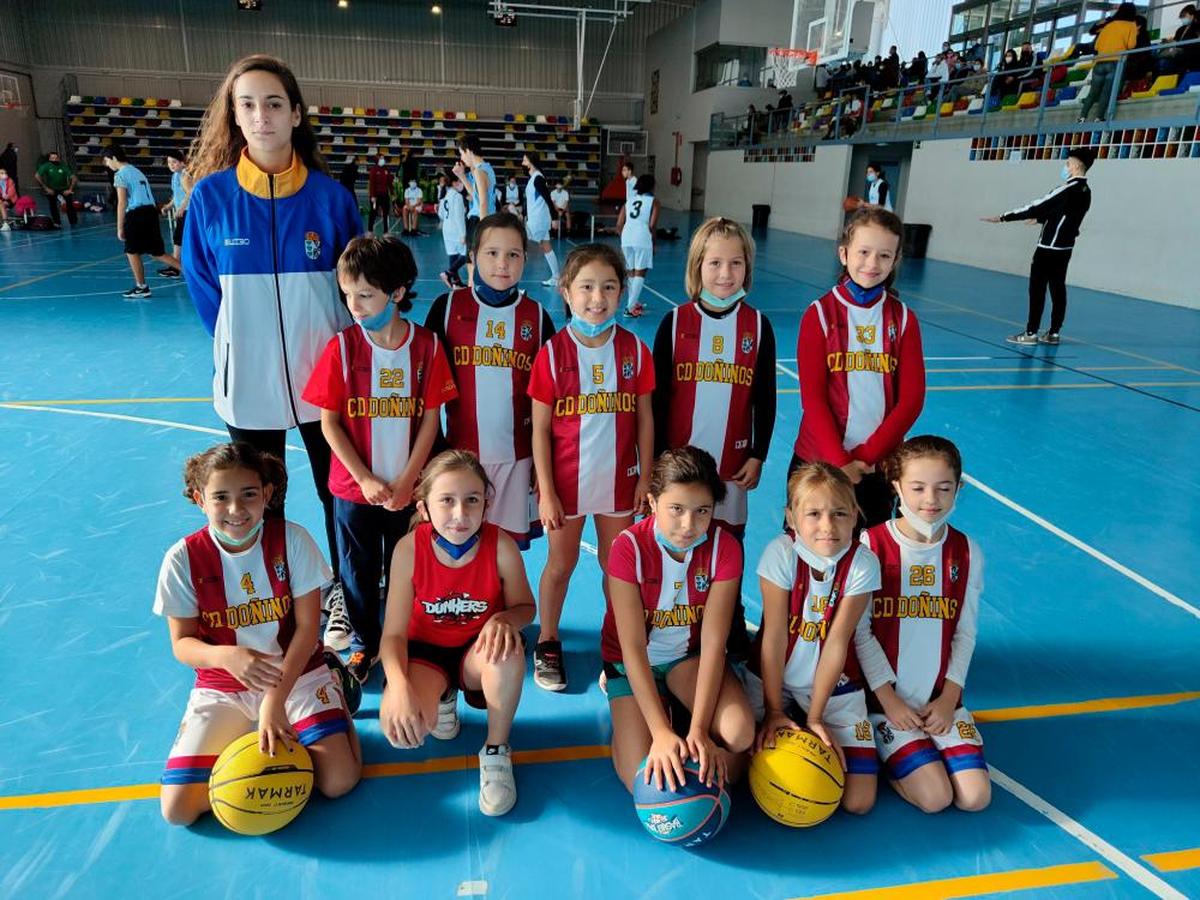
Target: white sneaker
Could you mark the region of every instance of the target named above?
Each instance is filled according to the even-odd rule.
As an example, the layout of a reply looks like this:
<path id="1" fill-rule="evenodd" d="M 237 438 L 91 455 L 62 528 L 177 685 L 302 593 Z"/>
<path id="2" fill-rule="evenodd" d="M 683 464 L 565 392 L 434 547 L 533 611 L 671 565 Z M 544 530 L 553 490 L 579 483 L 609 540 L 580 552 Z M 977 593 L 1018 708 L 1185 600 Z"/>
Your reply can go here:
<path id="1" fill-rule="evenodd" d="M 480 782 L 479 807 L 482 813 L 489 816 L 501 816 L 510 811 L 515 805 L 517 798 L 515 782 L 512 771 L 511 748 L 506 744 L 499 746 L 489 753 L 486 745 L 479 753 Z"/>
<path id="2" fill-rule="evenodd" d="M 335 582 L 326 599 L 326 609 L 328 613 L 328 619 L 324 635 L 324 644 L 337 651 L 343 651 L 349 648 L 351 641 L 352 627 L 346 610 L 342 586 Z"/>
<path id="3" fill-rule="evenodd" d="M 456 689 L 448 692 L 439 700 L 437 722 L 430 733 L 433 738 L 444 741 L 453 740 L 460 732 L 460 722 L 457 711 L 457 705 L 458 693 Z"/>
<path id="4" fill-rule="evenodd" d="M 10 231 L 12 226 L 6 221 L 1 223 L 0 224 L 0 231 Z"/>
<path id="5" fill-rule="evenodd" d="M 558 283 L 558 279 L 553 277 L 549 277 L 540 283 L 544 286 L 551 287 L 555 287 Z"/>

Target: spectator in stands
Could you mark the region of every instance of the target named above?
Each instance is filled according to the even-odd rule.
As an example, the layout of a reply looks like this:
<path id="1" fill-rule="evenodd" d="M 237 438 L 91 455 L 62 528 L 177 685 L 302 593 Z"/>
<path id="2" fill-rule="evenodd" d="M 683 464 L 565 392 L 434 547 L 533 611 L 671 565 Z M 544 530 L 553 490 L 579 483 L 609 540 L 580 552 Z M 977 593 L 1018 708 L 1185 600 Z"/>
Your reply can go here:
<path id="1" fill-rule="evenodd" d="M 0 231 L 9 231 L 11 227 L 8 222 L 8 210 L 16 206 L 17 194 L 15 182 L 10 176 L 6 168 L 0 166 Z"/>
<path id="2" fill-rule="evenodd" d="M 746 138 L 748 144 L 753 144 L 757 142 L 758 130 L 758 122 L 759 114 L 754 104 L 752 103 L 748 105 L 746 127 L 743 133 Z"/>
<path id="3" fill-rule="evenodd" d="M 1033 69 L 1037 63 L 1036 55 L 1031 43 L 1027 41 L 1021 45 L 1019 56 L 1019 60 L 1023 68 L 1028 71 Z"/>
<path id="4" fill-rule="evenodd" d="M 359 172 L 357 157 L 351 156 L 340 171 L 338 180 L 350 193 L 357 201 L 356 188 L 357 180 Z"/>
<path id="5" fill-rule="evenodd" d="M 913 60 L 908 69 L 908 83 L 913 84 L 919 84 L 925 80 L 928 74 L 928 60 L 923 50 L 919 51 L 917 55 Z"/>
<path id="6" fill-rule="evenodd" d="M 945 58 L 942 54 L 938 54 L 934 59 L 933 63 L 928 72 L 927 81 L 930 86 L 935 88 L 940 83 L 944 83 L 950 80 L 950 70 Z"/>
<path id="7" fill-rule="evenodd" d="M 56 151 L 50 151 L 45 162 L 36 171 L 35 178 L 47 196 L 54 228 L 61 228 L 60 196 L 67 211 L 68 220 L 72 226 L 77 225 L 77 213 L 74 206 L 75 195 L 74 191 L 78 184 L 77 176 L 61 159 L 60 154 Z"/>
<path id="8" fill-rule="evenodd" d="M 378 155 L 375 164 L 368 171 L 368 183 L 370 210 L 368 224 L 368 233 L 373 233 L 375 223 L 377 218 L 382 218 L 382 233 L 387 236 L 389 229 L 389 218 L 391 203 L 391 196 L 394 177 L 386 165 L 386 158 L 382 155 Z"/>
<path id="9" fill-rule="evenodd" d="M 1193 71 L 1200 71 L 1200 44 L 1190 44 L 1182 47 L 1168 46 L 1159 53 L 1161 71 L 1165 74 L 1183 74 Z M 1187 4 L 1180 12 L 1180 24 L 1173 37 L 1163 41 L 1167 44 L 1200 39 L 1200 16 L 1195 5 Z"/>
<path id="10" fill-rule="evenodd" d="M 1005 53 L 997 76 L 993 83 L 993 95 L 1002 98 L 1007 97 L 1016 93 L 1020 80 L 1020 72 L 1023 67 L 1014 50 L 1009 48 Z"/>
<path id="11" fill-rule="evenodd" d="M 956 82 L 951 89 L 950 100 L 955 103 L 960 99 L 982 95 L 987 86 L 987 73 L 982 60 L 975 60 L 967 75 Z"/>
<path id="12" fill-rule="evenodd" d="M 1143 82 L 1147 88 L 1154 75 L 1156 67 L 1154 56 L 1148 49 L 1152 45 L 1146 17 L 1138 14 L 1135 21 L 1137 29 L 1135 49 L 1143 51 L 1139 53 L 1134 53 L 1126 58 L 1125 68 L 1123 78 L 1123 84 L 1131 84 Z"/>
<path id="13" fill-rule="evenodd" d="M 1087 95 L 1082 104 L 1079 122 L 1086 122 L 1097 106 L 1101 112 L 1095 119 L 1100 122 L 1106 117 L 1116 72 L 1117 54 L 1134 49 L 1137 42 L 1136 8 L 1133 3 L 1121 3 L 1109 22 L 1102 29 L 1095 40 L 1096 61 L 1092 68 L 1090 87 Z"/>
<path id="14" fill-rule="evenodd" d="M 4 151 L 0 154 L 0 167 L 2 167 L 9 173 L 9 177 L 13 180 L 14 185 L 19 194 L 19 174 L 17 170 L 18 164 L 18 147 L 12 142 L 8 142 L 5 147 Z"/>
<path id="15" fill-rule="evenodd" d="M 897 47 L 893 44 L 889 49 L 888 57 L 882 62 L 881 85 L 884 89 L 895 89 L 899 84 L 901 65 Z"/>

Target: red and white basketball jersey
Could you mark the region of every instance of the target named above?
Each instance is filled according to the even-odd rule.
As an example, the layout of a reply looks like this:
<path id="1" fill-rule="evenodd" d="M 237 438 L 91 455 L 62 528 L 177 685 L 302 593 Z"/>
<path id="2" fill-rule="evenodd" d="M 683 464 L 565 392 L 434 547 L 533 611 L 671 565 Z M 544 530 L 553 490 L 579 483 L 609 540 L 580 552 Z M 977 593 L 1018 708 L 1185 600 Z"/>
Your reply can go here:
<path id="1" fill-rule="evenodd" d="M 654 516 L 649 516 L 624 531 L 614 540 L 608 559 L 608 575 L 639 587 L 645 614 L 648 659 L 651 665 L 667 664 L 699 651 L 702 623 L 711 584 L 741 578 L 743 561 L 741 544 L 729 533 L 716 524 L 710 528 L 708 541 L 687 553 L 683 561 L 677 561 L 658 543 L 654 535 Z M 622 662 L 622 654 L 612 605 L 609 601 L 603 623 L 601 637 L 602 659 L 607 662 Z"/>
<path id="2" fill-rule="evenodd" d="M 843 447 L 847 450 L 857 447 L 873 435 L 898 400 L 899 345 L 912 319 L 906 306 L 889 290 L 871 305 L 855 304 L 843 282 L 839 284 L 811 305 L 805 316 L 816 316 L 823 336 L 822 345 L 809 347 L 798 343 L 798 357 L 823 353 L 828 374 L 827 389 L 828 406 L 843 437 Z M 805 460 L 824 459 L 803 419 L 795 447 L 795 454 Z"/>
<path id="3" fill-rule="evenodd" d="M 458 394 L 438 337 L 428 329 L 410 322 L 404 342 L 396 350 L 377 346 L 358 324 L 337 334 L 327 346 L 304 391 L 303 398 L 317 406 L 339 412 L 343 427 L 365 465 L 380 479 L 390 482 L 405 469 L 426 410 L 439 407 Z M 331 457 L 329 487 L 334 496 L 360 504 L 366 501 L 354 477 L 335 453 Z"/>
<path id="4" fill-rule="evenodd" d="M 863 540 L 879 558 L 882 572 L 882 588 L 874 594 L 870 607 L 871 629 L 896 675 L 895 691 L 906 703 L 917 708 L 940 694 L 947 676 L 963 686 L 974 647 L 979 600 L 982 587 L 982 559 L 977 547 L 967 536 L 947 524 L 942 540 L 934 544 L 921 544 L 900 534 L 894 520 L 871 527 L 863 535 Z"/>
<path id="5" fill-rule="evenodd" d="M 784 688 L 795 695 L 811 692 L 819 659 L 838 605 L 843 597 L 859 593 L 858 584 L 869 583 L 872 587 L 878 583 L 877 562 L 862 544 L 855 544 L 841 557 L 830 576 L 822 580 L 792 549 L 792 539 L 787 535 L 781 535 L 768 544 L 757 573 L 783 588 L 787 586 L 773 572 L 786 551 L 790 575 L 787 644 L 783 677 Z M 851 639 L 843 668 L 844 678 L 834 693 L 863 688 L 862 673 Z M 752 644 L 750 656 L 751 670 L 761 675 L 761 628 Z"/>
<path id="6" fill-rule="evenodd" d="M 288 565 L 286 520 L 265 519 L 259 542 L 250 550 L 240 554 L 222 553 L 206 526 L 184 539 L 190 575 L 198 607 L 199 638 L 207 644 L 246 647 L 280 657 L 287 652 L 295 631 L 295 620 Z M 194 686 L 226 692 L 240 692 L 248 689 L 225 669 L 198 668 Z M 314 641 L 313 652 L 305 667 L 305 673 L 324 665 L 320 647 Z"/>
<path id="7" fill-rule="evenodd" d="M 537 355 L 529 385 L 529 396 L 551 407 L 554 484 L 566 515 L 611 514 L 632 511 L 639 466 L 637 439 L 637 399 L 654 390 L 654 371 L 648 348 L 632 333 L 615 325 L 606 343 L 593 349 L 580 343 L 569 326 L 556 333 Z"/>
<path id="8" fill-rule="evenodd" d="M 411 640 L 447 647 L 461 647 L 475 638 L 493 615 L 506 607 L 498 565 L 498 526 L 485 522 L 480 533 L 478 550 L 471 562 L 460 568 L 447 567 L 435 556 L 432 525 L 425 521 L 414 530 L 413 602 L 407 637 Z"/>
<path id="9" fill-rule="evenodd" d="M 494 308 L 477 300 L 469 287 L 453 291 L 446 305 L 444 328 L 450 361 L 460 396 L 447 405 L 447 439 L 453 448 L 474 451 L 484 464 L 512 462 L 532 456 L 532 430 L 531 405 L 527 390 L 534 360 L 546 337 L 542 332 L 544 312 L 541 306 L 522 292 L 516 303 Z"/>
<path id="10" fill-rule="evenodd" d="M 762 314 L 742 302 L 735 311 L 719 318 L 704 313 L 697 300 L 676 308 L 672 313 L 672 375 L 670 415 L 667 424 L 667 447 L 673 449 L 690 444 L 705 450 L 715 458 L 722 480 L 729 480 L 745 463 L 753 435 L 753 380 L 761 338 Z"/>

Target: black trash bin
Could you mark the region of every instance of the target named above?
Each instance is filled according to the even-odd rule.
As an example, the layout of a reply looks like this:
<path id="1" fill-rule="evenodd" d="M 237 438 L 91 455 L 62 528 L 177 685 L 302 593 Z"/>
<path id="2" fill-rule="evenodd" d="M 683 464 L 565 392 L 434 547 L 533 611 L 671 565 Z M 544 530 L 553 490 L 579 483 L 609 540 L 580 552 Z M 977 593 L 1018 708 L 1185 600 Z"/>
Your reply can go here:
<path id="1" fill-rule="evenodd" d="M 770 205 L 766 204 L 754 204 L 752 207 L 752 230 L 756 232 L 765 232 L 768 227 L 768 222 L 771 209 Z"/>
<path id="2" fill-rule="evenodd" d="M 925 258 L 932 229 L 930 224 L 904 224 L 903 229 L 903 256 L 907 258 Z"/>

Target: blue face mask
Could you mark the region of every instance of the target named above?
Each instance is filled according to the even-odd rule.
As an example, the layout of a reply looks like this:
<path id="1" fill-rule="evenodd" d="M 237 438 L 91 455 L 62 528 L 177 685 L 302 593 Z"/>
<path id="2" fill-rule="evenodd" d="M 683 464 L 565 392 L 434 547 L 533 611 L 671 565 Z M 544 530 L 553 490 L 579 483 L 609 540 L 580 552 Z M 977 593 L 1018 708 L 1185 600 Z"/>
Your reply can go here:
<path id="1" fill-rule="evenodd" d="M 684 554 L 704 544 L 708 538 L 707 532 L 703 533 L 694 541 L 689 545 L 685 547 L 680 547 L 673 544 L 655 527 L 654 532 L 655 539 L 659 545 L 668 551 L 679 554 Z"/>
<path id="2" fill-rule="evenodd" d="M 580 335 L 584 337 L 593 338 L 602 334 L 615 324 L 617 318 L 615 314 L 607 319 L 600 323 L 593 323 L 572 314 L 571 323 L 571 327 Z"/>
<path id="3" fill-rule="evenodd" d="M 484 303 L 491 306 L 500 306 L 510 301 L 517 295 L 519 288 L 515 286 L 505 290 L 498 290 L 486 284 L 481 277 L 477 266 L 473 269 L 472 280 L 472 285 L 475 295 Z"/>
<path id="4" fill-rule="evenodd" d="M 706 289 L 702 289 L 699 295 L 701 300 L 707 305 L 722 311 L 729 309 L 746 296 L 746 291 L 740 288 L 726 298 L 720 298 L 715 295 Z"/>
<path id="5" fill-rule="evenodd" d="M 1063 180 L 1068 180 L 1072 177 L 1069 166 L 1064 165 L 1061 170 L 1061 176 Z"/>
<path id="6" fill-rule="evenodd" d="M 358 318 L 355 320 L 364 330 L 373 332 L 381 330 L 391 323 L 398 310 L 397 306 L 389 299 L 383 308 L 376 315 Z"/>
<path id="7" fill-rule="evenodd" d="M 866 176 L 867 183 L 873 183 L 878 180 L 878 176 L 874 172 L 869 172 Z"/>
<path id="8" fill-rule="evenodd" d="M 455 544 L 436 532 L 435 532 L 434 544 L 445 552 L 455 560 L 459 560 L 469 552 L 479 541 L 480 536 L 478 531 L 461 544 Z"/>
<path id="9" fill-rule="evenodd" d="M 850 278 L 848 276 L 845 281 L 845 285 L 853 300 L 860 305 L 866 305 L 875 302 L 884 292 L 887 288 L 882 283 L 872 288 L 863 288 Z"/>
<path id="10" fill-rule="evenodd" d="M 252 544 L 257 538 L 263 527 L 263 520 L 260 519 L 258 523 L 254 526 L 244 538 L 238 539 L 230 536 L 210 524 L 211 531 L 221 543 L 239 550 Z"/>

